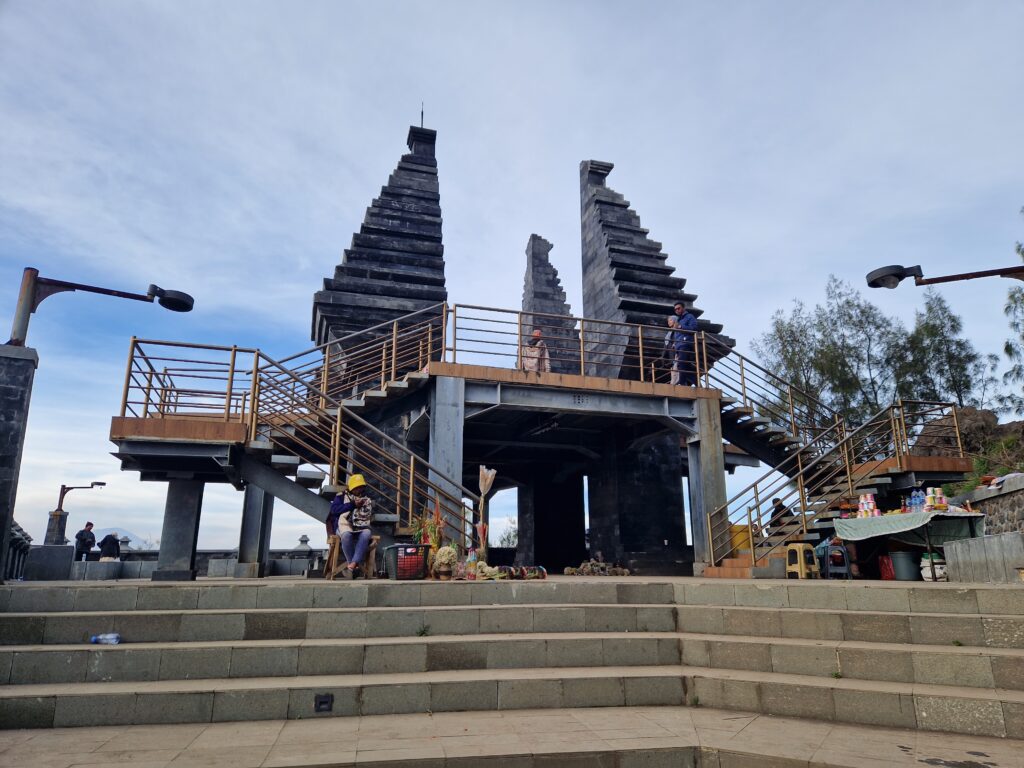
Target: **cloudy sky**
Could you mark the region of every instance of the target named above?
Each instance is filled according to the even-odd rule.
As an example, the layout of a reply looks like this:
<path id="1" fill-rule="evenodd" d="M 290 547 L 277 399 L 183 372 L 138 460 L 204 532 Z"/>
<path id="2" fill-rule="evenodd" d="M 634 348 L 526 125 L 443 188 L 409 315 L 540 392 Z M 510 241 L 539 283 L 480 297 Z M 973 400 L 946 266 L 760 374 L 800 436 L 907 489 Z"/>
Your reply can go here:
<path id="1" fill-rule="evenodd" d="M 425 101 L 426 126 L 437 130 L 448 288 L 451 301 L 518 307 L 528 235 L 538 233 L 555 243 L 552 257 L 576 311 L 581 310 L 578 165 L 584 158 L 615 162 L 608 184 L 628 197 L 710 318 L 722 322 L 745 352 L 775 311 L 797 297 L 818 301 L 830 272 L 861 286 L 868 269 L 890 263 L 921 264 L 927 276 L 1014 264 L 1013 242 L 1024 239 L 1024 46 L 1024 5 L 1019 2 L 523 2 L 284 2 L 169 0 L 0 0 L 0 321 L 12 316 L 22 267 L 33 265 L 45 276 L 142 292 L 150 282 L 193 293 L 196 311 L 179 316 L 145 304 L 74 293 L 49 298 L 32 321 L 28 342 L 41 353 L 15 516 L 40 541 L 60 485 L 106 480 L 107 488 L 68 496 L 69 530 L 89 519 L 159 537 L 164 488 L 119 471 L 106 434 L 117 409 L 129 336 L 251 346 L 282 354 L 308 348 L 312 294 L 340 259 L 367 206 L 393 168 Z M 979 350 L 998 352 L 1007 329 L 1001 310 L 1007 282 L 989 278 L 944 291 Z M 240 492 L 209 488 L 199 543 L 208 547 L 237 545 Z M 302 532 L 323 536 L 301 513 L 278 507 L 272 545 L 291 547 Z M 870 298 L 908 320 L 923 302 L 923 291 L 905 286 Z"/>

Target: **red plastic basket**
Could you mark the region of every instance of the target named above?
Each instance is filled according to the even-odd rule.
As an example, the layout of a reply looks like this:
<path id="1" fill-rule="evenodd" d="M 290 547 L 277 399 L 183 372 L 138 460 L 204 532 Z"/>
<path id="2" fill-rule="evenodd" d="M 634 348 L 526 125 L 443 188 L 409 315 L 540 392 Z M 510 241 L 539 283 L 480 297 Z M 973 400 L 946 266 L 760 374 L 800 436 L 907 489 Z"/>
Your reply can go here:
<path id="1" fill-rule="evenodd" d="M 386 547 L 384 551 L 386 571 L 389 579 L 398 580 L 416 580 L 426 578 L 427 572 L 430 547 L 428 544 L 397 544 Z"/>

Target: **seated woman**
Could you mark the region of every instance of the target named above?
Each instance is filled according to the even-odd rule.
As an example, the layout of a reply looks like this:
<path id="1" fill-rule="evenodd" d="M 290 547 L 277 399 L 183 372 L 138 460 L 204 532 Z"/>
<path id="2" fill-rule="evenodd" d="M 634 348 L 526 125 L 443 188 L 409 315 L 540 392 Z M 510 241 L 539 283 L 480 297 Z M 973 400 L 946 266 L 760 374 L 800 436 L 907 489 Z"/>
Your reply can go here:
<path id="1" fill-rule="evenodd" d="M 342 575 L 347 579 L 354 579 L 358 574 L 359 566 L 365 558 L 372 539 L 372 534 L 370 526 L 372 517 L 372 500 L 366 497 L 366 482 L 362 474 L 354 474 L 349 477 L 346 491 L 338 494 L 332 502 L 326 523 L 329 536 L 340 536 L 342 551 L 346 560 Z"/>

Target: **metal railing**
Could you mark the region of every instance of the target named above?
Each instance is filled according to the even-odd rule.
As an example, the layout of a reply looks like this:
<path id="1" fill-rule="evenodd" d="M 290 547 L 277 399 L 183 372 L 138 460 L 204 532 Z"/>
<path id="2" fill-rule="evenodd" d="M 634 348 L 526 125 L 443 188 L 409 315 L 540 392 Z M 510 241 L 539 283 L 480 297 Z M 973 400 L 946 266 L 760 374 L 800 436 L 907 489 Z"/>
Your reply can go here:
<path id="1" fill-rule="evenodd" d="M 327 473 L 331 485 L 338 485 L 351 473 L 365 474 L 378 514 L 391 514 L 401 527 L 413 526 L 415 518 L 440 512 L 443 538 L 465 548 L 478 544 L 473 510 L 479 509 L 479 497 L 342 405 L 340 399 L 318 388 L 319 376 L 305 378 L 257 350 L 148 340 L 131 340 L 120 416 L 159 419 L 194 419 L 241 422 L 247 426 L 248 440 L 269 442 L 275 448 Z"/>
<path id="2" fill-rule="evenodd" d="M 743 553 L 754 566 L 793 540 L 806 535 L 817 519 L 834 510 L 839 501 L 858 497 L 858 487 L 887 470 L 906 471 L 911 467 L 911 457 L 934 455 L 964 457 L 954 404 L 906 400 L 884 409 L 855 430 L 848 432 L 841 420 L 813 441 L 737 493 L 707 519 L 707 531 L 713 563 Z M 772 502 L 777 498 L 789 513 L 780 517 Z"/>

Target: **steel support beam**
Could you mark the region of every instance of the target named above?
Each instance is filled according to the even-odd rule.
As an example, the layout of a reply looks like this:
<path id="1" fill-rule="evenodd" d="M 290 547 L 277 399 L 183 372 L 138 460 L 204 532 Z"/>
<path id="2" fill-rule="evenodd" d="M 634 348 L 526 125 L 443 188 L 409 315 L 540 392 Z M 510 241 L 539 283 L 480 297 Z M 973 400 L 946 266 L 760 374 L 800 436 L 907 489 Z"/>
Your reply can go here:
<path id="1" fill-rule="evenodd" d="M 717 402 L 709 400 L 696 401 L 698 433 L 687 441 L 687 446 L 691 532 L 694 550 L 695 573 L 698 563 L 710 564 L 710 550 L 708 538 L 708 523 L 715 511 L 727 501 L 725 479 L 725 472 L 720 413 Z"/>

